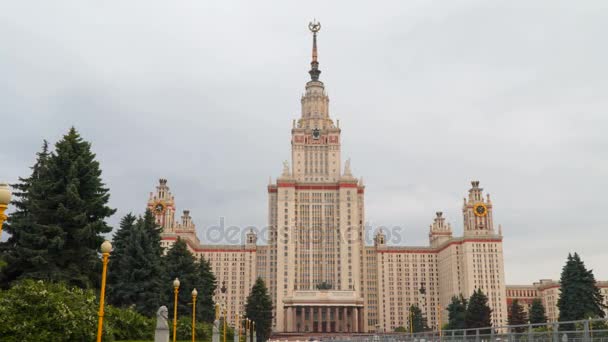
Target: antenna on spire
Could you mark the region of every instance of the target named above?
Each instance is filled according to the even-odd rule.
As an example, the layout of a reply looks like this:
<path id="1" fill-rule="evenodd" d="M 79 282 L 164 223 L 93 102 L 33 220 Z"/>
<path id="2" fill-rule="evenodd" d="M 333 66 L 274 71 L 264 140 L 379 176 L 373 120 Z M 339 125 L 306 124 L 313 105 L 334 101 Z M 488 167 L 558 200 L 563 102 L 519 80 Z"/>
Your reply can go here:
<path id="1" fill-rule="evenodd" d="M 321 24 L 314 19 L 313 18 L 313 22 L 309 22 L 308 28 L 313 34 L 313 43 L 312 56 L 311 69 L 309 72 L 313 81 L 318 81 L 321 72 L 318 68 L 319 63 L 318 62 L 317 39 L 317 34 L 321 28 Z"/>

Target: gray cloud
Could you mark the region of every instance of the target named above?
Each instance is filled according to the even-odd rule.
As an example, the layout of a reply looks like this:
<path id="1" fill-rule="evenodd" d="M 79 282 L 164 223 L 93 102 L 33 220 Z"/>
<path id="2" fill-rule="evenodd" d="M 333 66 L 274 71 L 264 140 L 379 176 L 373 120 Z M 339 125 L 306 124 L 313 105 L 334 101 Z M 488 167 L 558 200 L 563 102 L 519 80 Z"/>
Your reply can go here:
<path id="1" fill-rule="evenodd" d="M 167 177 L 180 209 L 190 209 L 200 232 L 225 217 L 227 225 L 266 225 L 266 186 L 269 176 L 278 176 L 282 160 L 289 159 L 290 120 L 296 118 L 309 64 L 310 36 L 305 26 L 314 16 L 324 24 L 319 40 L 322 75 L 331 97 L 332 116 L 340 121 L 343 132 L 343 156 L 352 158 L 354 173 L 365 178 L 367 218 L 374 225 L 405 226 L 405 244 L 425 244 L 428 226 L 436 210 L 443 210 L 459 234 L 462 230 L 460 206 L 472 179 L 478 179 L 494 199 L 496 222 L 504 225 L 507 280 L 511 283 L 527 283 L 542 277 L 558 277 L 567 252 L 578 251 L 600 279 L 608 279 L 605 222 L 608 162 L 608 95 L 608 49 L 604 43 L 608 8 L 603 1 L 565 2 L 464 1 L 355 3 L 347 1 L 289 3 L 264 1 L 216 2 L 182 1 L 178 3 L 141 1 L 92 3 L 61 1 L 34 4 L 26 2 L 6 3 L 0 14 L 0 116 L 3 128 L 0 137 L 0 177 L 12 182 L 26 174 L 43 139 L 55 141 L 73 124 L 94 146 L 112 194 L 111 204 L 118 209 L 112 224 L 130 210 L 140 214 L 159 177 Z"/>

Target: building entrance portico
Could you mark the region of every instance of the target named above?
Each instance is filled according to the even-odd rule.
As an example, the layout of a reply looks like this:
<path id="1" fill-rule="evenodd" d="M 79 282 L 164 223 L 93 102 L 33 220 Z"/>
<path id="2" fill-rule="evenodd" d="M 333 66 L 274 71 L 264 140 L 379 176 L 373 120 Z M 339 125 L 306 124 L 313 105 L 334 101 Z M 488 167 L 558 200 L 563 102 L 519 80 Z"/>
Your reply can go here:
<path id="1" fill-rule="evenodd" d="M 356 298 L 354 291 L 295 291 L 293 297 L 284 299 L 285 332 L 339 333 L 340 332 L 362 332 L 363 300 Z"/>

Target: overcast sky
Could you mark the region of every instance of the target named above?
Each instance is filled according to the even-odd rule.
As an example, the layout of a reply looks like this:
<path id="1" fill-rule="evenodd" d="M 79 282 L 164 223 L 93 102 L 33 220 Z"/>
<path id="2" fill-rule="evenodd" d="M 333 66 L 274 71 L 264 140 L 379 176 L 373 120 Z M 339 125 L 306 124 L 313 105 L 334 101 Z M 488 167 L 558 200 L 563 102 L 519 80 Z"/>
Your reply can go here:
<path id="1" fill-rule="evenodd" d="M 608 197 L 608 46 L 608 3 L 604 1 L 393 1 L 355 3 L 351 1 L 147 1 L 3 1 L 0 10 L 0 178 L 14 183 L 18 176 L 25 176 L 44 138 L 54 143 L 73 125 L 92 143 L 103 170 L 103 179 L 111 190 L 111 206 L 119 210 L 110 221 L 115 227 L 120 217 L 129 212 L 140 213 L 160 177 L 167 178 L 179 210 L 190 209 L 200 235 L 224 216 L 226 225 L 263 227 L 267 223 L 267 178 L 280 175 L 283 160 L 290 158 L 290 121 L 297 118 L 310 61 L 311 37 L 306 25 L 314 18 L 320 19 L 319 52 L 321 75 L 331 99 L 330 116 L 341 121 L 343 158 L 351 157 L 353 173 L 366 182 L 366 216 L 371 226 L 402 226 L 403 245 L 426 245 L 428 229 L 436 211 L 442 210 L 458 235 L 462 234 L 462 200 L 474 179 L 493 196 L 495 223 L 503 226 L 507 283 L 530 283 L 541 278 L 558 278 L 568 252 L 577 251 L 599 279 L 608 280 Z"/>

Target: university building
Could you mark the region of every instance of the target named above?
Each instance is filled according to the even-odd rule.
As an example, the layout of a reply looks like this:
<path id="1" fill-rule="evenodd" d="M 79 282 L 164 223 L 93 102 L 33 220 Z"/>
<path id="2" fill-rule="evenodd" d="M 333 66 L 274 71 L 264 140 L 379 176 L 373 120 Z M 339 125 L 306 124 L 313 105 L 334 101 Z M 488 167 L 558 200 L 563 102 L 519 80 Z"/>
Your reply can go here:
<path id="1" fill-rule="evenodd" d="M 502 230 L 493 221 L 493 203 L 489 195 L 484 193 L 478 181 L 473 181 L 462 203 L 463 234 L 456 237 L 441 211 L 435 214 L 429 228 L 429 243 L 425 246 L 390 246 L 383 231 L 375 233 L 373 245 L 365 245 L 365 186 L 362 179 L 353 175 L 349 159 L 342 165 L 341 146 L 341 130 L 330 114 L 329 98 L 320 77 L 317 43 L 319 24 L 312 23 L 309 27 L 313 34 L 312 62 L 301 105 L 300 117 L 291 124 L 291 163 L 285 161 L 281 175 L 267 186 L 269 231 L 266 245 L 258 245 L 255 231 L 248 232 L 243 245 L 210 245 L 199 242 L 190 213 L 184 210 L 180 220 L 175 219 L 176 205 L 166 181 L 162 178 L 146 204 L 155 213 L 158 224 L 163 227 L 162 246 L 168 248 L 179 238 L 185 240 L 191 252 L 210 261 L 219 284 L 227 286 L 226 301 L 229 322 L 235 322 L 237 313 L 243 312 L 246 298 L 257 277 L 263 278 L 271 294 L 274 306 L 273 330 L 277 332 L 359 332 L 392 331 L 399 326 L 409 328 L 408 307 L 418 304 L 432 329 L 447 321 L 447 308 L 453 296 L 462 295 L 468 297 L 478 288 L 487 294 L 492 311 L 493 326 L 507 325 L 507 293 L 503 260 Z M 216 301 L 225 302 L 218 292 Z"/>
<path id="2" fill-rule="evenodd" d="M 559 281 L 548 279 L 542 279 L 538 282 L 535 282 L 531 285 L 507 285 L 507 303 L 509 308 L 513 300 L 518 300 L 518 303 L 522 305 L 526 313 L 528 312 L 533 300 L 539 298 L 545 308 L 548 322 L 557 322 L 559 317 L 559 310 L 557 306 L 557 302 L 560 294 L 560 285 Z M 608 318 L 608 281 L 597 281 L 595 285 L 599 288 L 604 300 L 605 311 Z"/>

